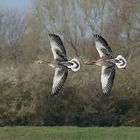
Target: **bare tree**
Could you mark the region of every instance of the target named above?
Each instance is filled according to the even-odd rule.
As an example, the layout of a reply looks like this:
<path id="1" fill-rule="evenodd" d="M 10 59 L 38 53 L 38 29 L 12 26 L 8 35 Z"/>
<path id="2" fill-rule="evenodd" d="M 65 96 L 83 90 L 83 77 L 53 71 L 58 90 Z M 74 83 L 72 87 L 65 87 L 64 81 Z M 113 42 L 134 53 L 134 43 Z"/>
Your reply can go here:
<path id="1" fill-rule="evenodd" d="M 25 25 L 25 21 L 23 16 L 19 15 L 18 15 L 16 11 L 15 12 L 11 11 L 13 12 L 7 11 L 1 11 L 2 15 L 0 17 L 0 45 L 1 43 L 0 47 L 2 51 L 3 50 L 1 54 L 2 59 L 7 59 L 11 60 L 11 59 L 15 61 L 16 63 L 18 52 L 19 54 L 19 42 L 22 38 L 22 37 L 24 34 L 26 26 Z"/>
<path id="2" fill-rule="evenodd" d="M 82 47 L 83 47 L 81 42 L 84 40 L 85 32 L 86 32 L 85 28 L 86 25 L 85 20 L 83 20 L 84 15 L 79 5 L 79 2 L 77 1 L 71 0 L 73 1 L 68 1 L 60 0 L 56 2 L 52 2 L 48 0 L 44 0 L 40 2 L 37 1 L 35 6 L 38 14 L 38 18 L 40 21 L 42 25 L 46 30 L 48 34 L 48 32 L 55 33 L 62 35 L 65 39 L 64 38 L 65 42 L 66 43 L 70 50 L 74 52 L 76 56 L 79 56 L 80 51 Z"/>
<path id="3" fill-rule="evenodd" d="M 115 50 L 120 50 L 120 52 L 123 48 L 124 52 L 122 53 L 126 52 L 127 57 L 129 57 L 129 61 L 131 57 L 135 48 L 138 47 L 140 38 L 140 34 L 138 30 L 140 29 L 139 24 L 138 15 L 139 17 L 140 13 L 139 9 L 140 3 L 138 0 L 134 0 L 133 2 L 129 0 L 125 1 L 117 0 L 112 0 L 114 1 L 109 1 L 108 16 L 107 15 L 108 23 L 105 27 L 104 32 L 103 34 L 107 34 L 107 38 L 114 47 Z"/>

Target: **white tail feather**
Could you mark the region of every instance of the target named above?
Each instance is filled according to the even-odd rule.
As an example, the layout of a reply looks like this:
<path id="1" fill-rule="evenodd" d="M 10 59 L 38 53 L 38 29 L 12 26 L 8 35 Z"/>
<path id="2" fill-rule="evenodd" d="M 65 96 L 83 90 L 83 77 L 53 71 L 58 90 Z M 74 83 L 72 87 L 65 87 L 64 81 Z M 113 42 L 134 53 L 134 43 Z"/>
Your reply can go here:
<path id="1" fill-rule="evenodd" d="M 124 57 L 120 55 L 119 54 L 116 58 L 116 60 L 117 60 L 119 61 L 115 63 L 118 68 L 125 68 L 127 64 L 127 63 Z"/>
<path id="2" fill-rule="evenodd" d="M 74 63 L 72 64 L 74 65 L 66 66 L 75 72 L 79 70 L 80 68 L 80 61 L 79 63 L 78 59 L 74 58 L 68 62 Z"/>

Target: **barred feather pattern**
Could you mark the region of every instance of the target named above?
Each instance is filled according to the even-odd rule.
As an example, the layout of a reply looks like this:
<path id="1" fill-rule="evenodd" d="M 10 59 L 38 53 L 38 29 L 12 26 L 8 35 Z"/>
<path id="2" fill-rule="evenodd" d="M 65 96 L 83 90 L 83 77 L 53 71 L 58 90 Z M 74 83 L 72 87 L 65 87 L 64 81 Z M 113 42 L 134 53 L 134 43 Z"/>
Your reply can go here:
<path id="1" fill-rule="evenodd" d="M 58 35 L 53 34 L 49 34 L 49 36 L 51 47 L 52 52 L 55 60 L 62 61 L 67 61 L 67 57 L 65 48 L 63 44 L 63 43 Z"/>
<path id="2" fill-rule="evenodd" d="M 94 35 L 95 40 L 96 48 L 101 58 L 102 57 L 107 55 L 111 55 L 112 53 L 112 51 L 107 42 L 103 37 L 97 34 Z"/>
<path id="3" fill-rule="evenodd" d="M 63 86 L 67 78 L 68 72 L 68 70 L 64 67 L 58 67 L 60 68 L 55 68 L 55 75 L 54 73 L 53 83 L 51 95 L 57 95 Z"/>
<path id="4" fill-rule="evenodd" d="M 107 94 L 110 93 L 111 90 L 114 82 L 115 74 L 115 65 L 111 65 L 113 66 L 102 66 L 101 77 L 102 88 L 103 94 Z"/>

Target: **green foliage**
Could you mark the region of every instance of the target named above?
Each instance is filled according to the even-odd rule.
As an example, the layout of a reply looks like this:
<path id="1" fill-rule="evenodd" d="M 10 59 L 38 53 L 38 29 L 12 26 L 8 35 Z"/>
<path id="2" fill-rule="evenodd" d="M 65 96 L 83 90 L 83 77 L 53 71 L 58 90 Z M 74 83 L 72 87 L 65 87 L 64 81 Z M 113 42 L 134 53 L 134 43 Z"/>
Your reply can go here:
<path id="1" fill-rule="evenodd" d="M 2 127 L 4 128 L 0 128 L 0 139 L 5 140 L 28 140 L 59 140 L 92 140 L 128 140 L 132 139 L 135 140 L 139 140 L 140 138 L 139 132 L 140 130 L 139 128 L 131 127 L 119 127 L 115 128 L 111 127 L 110 128 L 104 127 L 89 127 L 85 128 L 75 127 Z"/>

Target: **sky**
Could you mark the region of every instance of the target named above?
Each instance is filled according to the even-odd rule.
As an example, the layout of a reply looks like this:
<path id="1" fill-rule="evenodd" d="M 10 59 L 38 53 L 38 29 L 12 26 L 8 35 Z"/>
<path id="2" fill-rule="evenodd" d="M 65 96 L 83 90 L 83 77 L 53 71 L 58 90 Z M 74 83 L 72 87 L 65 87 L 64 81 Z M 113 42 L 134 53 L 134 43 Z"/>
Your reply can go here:
<path id="1" fill-rule="evenodd" d="M 3 8 L 8 9 L 6 8 L 11 9 L 18 9 L 20 11 L 25 11 L 29 9 L 31 5 L 31 1 L 33 0 L 0 0 L 0 7 Z"/>

